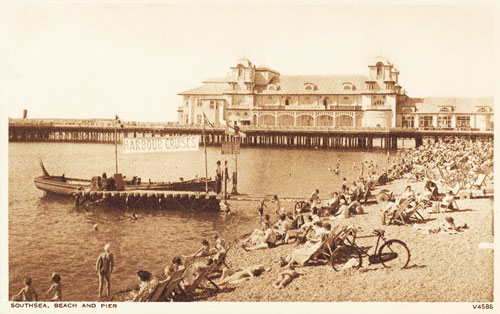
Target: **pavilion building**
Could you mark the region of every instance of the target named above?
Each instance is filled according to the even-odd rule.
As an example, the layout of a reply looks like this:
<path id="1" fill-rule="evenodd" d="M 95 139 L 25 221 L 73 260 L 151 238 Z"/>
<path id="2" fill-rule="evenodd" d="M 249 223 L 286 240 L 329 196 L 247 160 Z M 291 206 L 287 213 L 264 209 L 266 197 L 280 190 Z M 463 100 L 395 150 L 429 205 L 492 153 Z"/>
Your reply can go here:
<path id="1" fill-rule="evenodd" d="M 357 127 L 380 127 L 489 129 L 493 127 L 493 100 L 489 98 L 470 99 L 450 98 L 410 98 L 399 84 L 399 70 L 389 61 L 380 56 L 368 65 L 368 76 L 358 75 L 282 75 L 276 70 L 266 67 L 257 67 L 247 59 L 240 59 L 231 69 L 229 77 L 206 79 L 202 86 L 182 92 L 183 105 L 178 108 L 178 121 L 182 124 L 204 124 L 203 113 L 212 124 L 225 125 L 288 126 Z"/>

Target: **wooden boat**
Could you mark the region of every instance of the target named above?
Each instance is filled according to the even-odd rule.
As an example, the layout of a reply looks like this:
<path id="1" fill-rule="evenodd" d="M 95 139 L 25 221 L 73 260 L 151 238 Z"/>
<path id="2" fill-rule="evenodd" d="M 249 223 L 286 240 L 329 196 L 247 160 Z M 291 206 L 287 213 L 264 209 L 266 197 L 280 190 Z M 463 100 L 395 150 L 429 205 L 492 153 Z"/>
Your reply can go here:
<path id="1" fill-rule="evenodd" d="M 36 187 L 48 193 L 70 196 L 77 192 L 84 190 L 90 190 L 92 185 L 92 180 L 73 178 L 68 178 L 64 176 L 53 176 L 48 173 L 40 159 L 40 165 L 42 169 L 43 175 L 35 178 L 34 181 Z M 134 183 L 133 185 L 131 181 L 124 181 L 124 190 L 149 190 L 158 191 L 163 190 L 186 191 L 196 191 L 203 192 L 206 188 L 206 180 L 202 178 L 183 181 L 142 183 L 140 184 Z M 208 180 L 208 190 L 215 190 L 215 180 Z"/>

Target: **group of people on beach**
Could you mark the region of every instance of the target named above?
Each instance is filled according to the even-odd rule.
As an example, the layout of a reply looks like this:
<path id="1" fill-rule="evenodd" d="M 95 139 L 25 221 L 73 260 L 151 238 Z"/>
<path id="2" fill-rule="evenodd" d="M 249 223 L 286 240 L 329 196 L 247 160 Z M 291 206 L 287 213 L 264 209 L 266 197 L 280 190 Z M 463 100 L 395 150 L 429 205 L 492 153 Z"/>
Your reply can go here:
<path id="1" fill-rule="evenodd" d="M 404 191 L 396 196 L 390 191 L 382 191 L 383 197 L 376 197 L 377 201 L 381 204 L 381 224 L 390 223 L 392 215 L 400 208 L 403 203 L 411 209 L 423 202 L 430 205 L 437 204 L 444 210 L 454 210 L 453 204 L 455 197 L 451 186 L 455 184 L 461 188 L 471 188 L 480 174 L 488 175 L 492 174 L 494 145 L 492 141 L 474 141 L 454 139 L 425 144 L 417 148 L 400 152 L 387 167 L 379 170 L 373 161 L 365 161 L 361 163 L 359 175 L 351 182 L 344 177 L 341 186 L 325 198 L 321 198 L 319 189 L 315 189 L 308 198 L 289 212 L 282 207 L 279 197 L 275 195 L 271 197 L 272 209 L 267 209 L 267 197 L 257 203 L 258 227 L 252 233 L 241 240 L 241 247 L 246 251 L 267 249 L 293 242 L 303 244 L 288 255 L 280 257 L 279 263 L 282 267 L 274 284 L 275 288 L 284 288 L 295 278 L 302 275 L 296 271 L 296 267 L 304 265 L 326 237 L 336 230 L 337 226 L 353 216 L 365 213 L 365 208 L 372 198 L 375 187 L 406 176 L 411 181 L 425 181 L 424 193 L 417 193 L 411 183 L 407 185 Z M 217 285 L 236 284 L 259 276 L 271 268 L 260 265 L 255 265 L 244 268 L 229 268 L 225 261 L 229 247 L 221 237 L 215 235 L 213 248 L 207 239 L 202 241 L 200 249 L 191 254 L 173 257 L 160 276 L 155 276 L 147 270 L 138 270 L 137 275 L 139 281 L 138 288 L 131 292 L 131 299 L 135 301 L 144 300 L 159 284 L 167 282 L 176 272 L 185 271 L 184 280 L 180 283 L 180 287 L 187 287 L 207 270 L 221 272 Z M 106 296 L 111 296 L 110 279 L 114 266 L 114 257 L 110 250 L 110 244 L 105 244 L 104 251 L 97 259 L 95 269 L 99 279 L 99 298 L 105 296 L 102 292 L 105 287 Z M 30 278 L 26 278 L 25 285 L 12 300 L 27 301 L 39 300 Z M 447 216 L 442 224 L 435 228 L 427 230 L 430 234 L 442 230 L 465 230 L 467 225 L 457 226 L 452 217 Z M 54 293 L 53 301 L 62 301 L 61 275 L 53 274 L 51 279 L 53 283 L 47 293 Z M 217 191 L 221 191 L 224 174 L 218 162 L 217 167 Z M 228 201 L 224 199 L 221 203 L 222 211 L 227 214 L 231 213 Z M 444 187 L 445 193 L 443 198 L 438 186 Z M 270 216 L 276 216 L 275 222 Z"/>

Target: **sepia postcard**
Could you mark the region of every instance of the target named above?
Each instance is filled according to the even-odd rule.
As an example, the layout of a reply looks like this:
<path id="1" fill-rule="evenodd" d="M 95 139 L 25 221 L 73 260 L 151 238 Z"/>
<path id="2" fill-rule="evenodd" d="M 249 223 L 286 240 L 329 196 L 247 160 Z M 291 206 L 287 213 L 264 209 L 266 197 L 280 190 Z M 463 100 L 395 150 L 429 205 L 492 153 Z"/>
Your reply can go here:
<path id="1" fill-rule="evenodd" d="M 23 0 L 0 2 L 0 44 L 2 144 L 0 313 L 284 313 L 497 313 L 495 294 L 494 143 L 496 69 L 495 28 L 497 5 L 492 1 L 307 1 Z"/>

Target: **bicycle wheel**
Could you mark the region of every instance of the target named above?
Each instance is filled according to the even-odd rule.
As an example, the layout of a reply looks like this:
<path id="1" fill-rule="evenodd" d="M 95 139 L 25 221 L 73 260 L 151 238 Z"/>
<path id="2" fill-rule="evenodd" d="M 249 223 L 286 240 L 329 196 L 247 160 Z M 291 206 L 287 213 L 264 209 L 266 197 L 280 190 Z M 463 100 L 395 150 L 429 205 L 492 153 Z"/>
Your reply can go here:
<path id="1" fill-rule="evenodd" d="M 339 271 L 343 269 L 352 268 L 357 269 L 362 266 L 362 258 L 361 254 L 359 250 L 353 246 L 340 246 L 335 249 L 332 253 L 330 259 L 330 263 L 332 267 L 335 271 Z"/>
<path id="2" fill-rule="evenodd" d="M 295 205 L 295 212 L 302 212 L 304 210 L 309 210 L 309 203 L 308 203 L 304 201 L 298 201 Z"/>
<path id="3" fill-rule="evenodd" d="M 408 265 L 410 258 L 410 254 L 409 250 L 404 242 L 396 239 L 392 239 L 383 244 L 380 248 L 378 254 L 381 261 L 384 266 L 388 268 L 404 268 Z"/>

